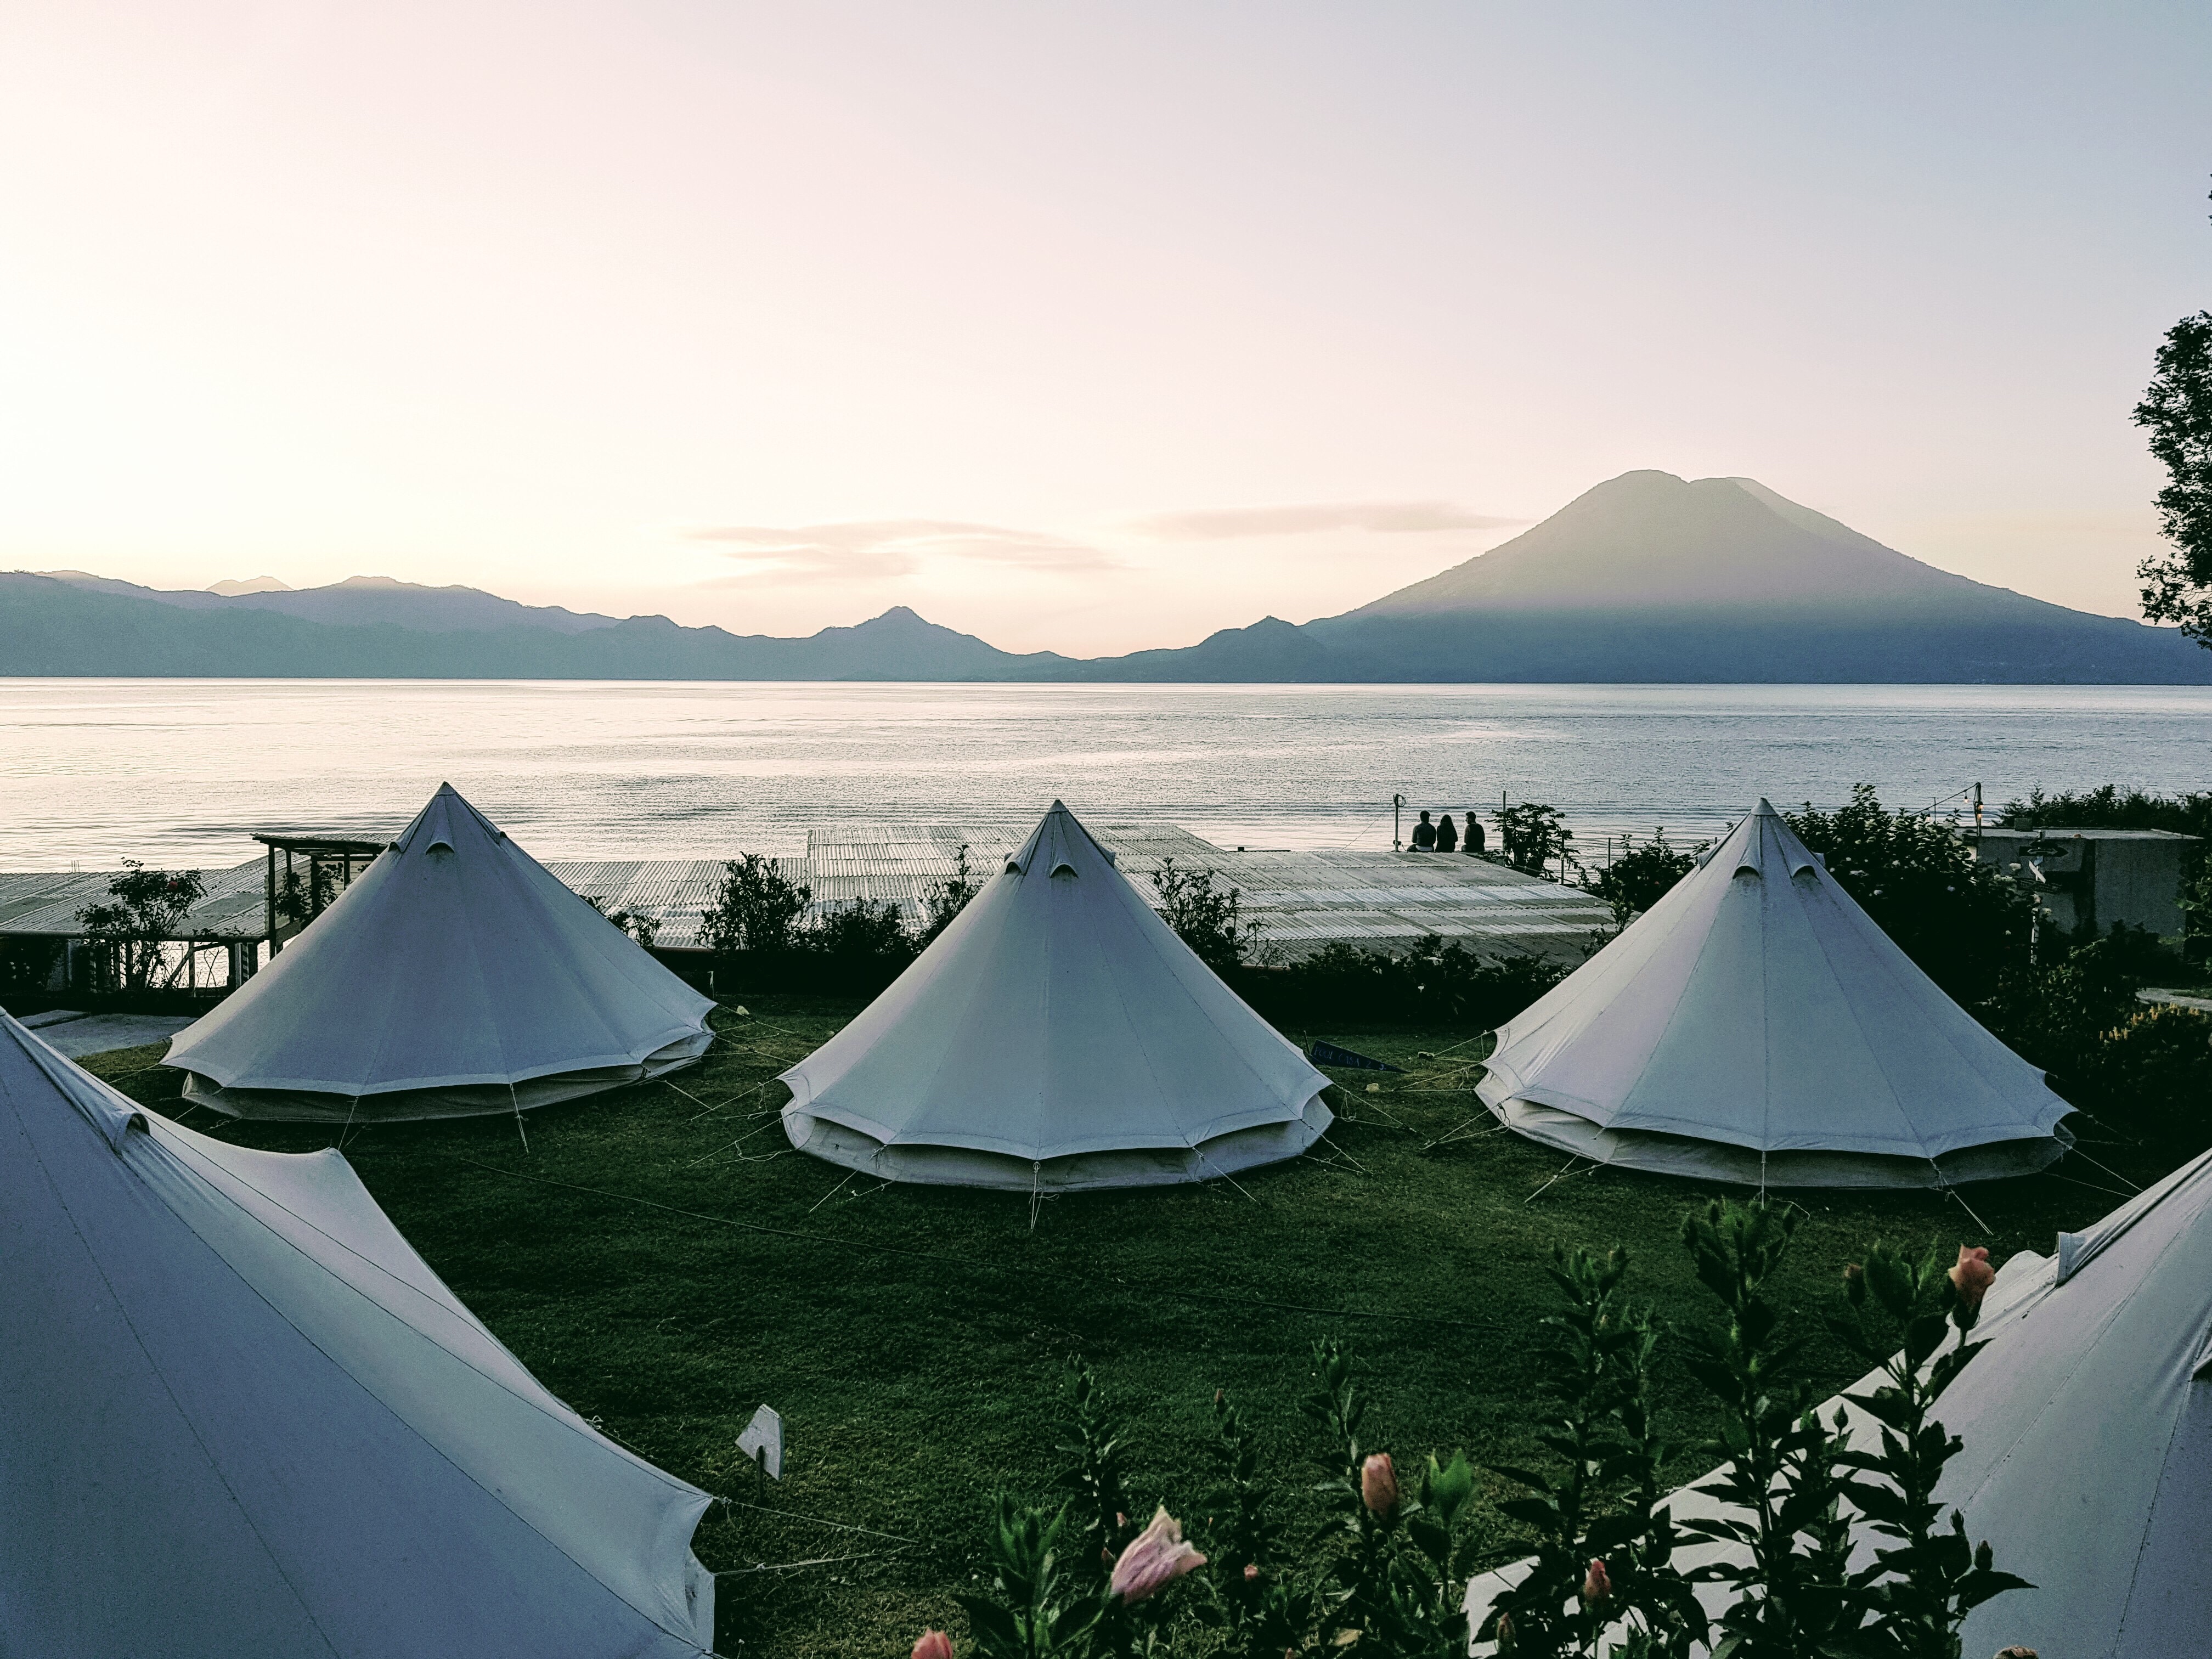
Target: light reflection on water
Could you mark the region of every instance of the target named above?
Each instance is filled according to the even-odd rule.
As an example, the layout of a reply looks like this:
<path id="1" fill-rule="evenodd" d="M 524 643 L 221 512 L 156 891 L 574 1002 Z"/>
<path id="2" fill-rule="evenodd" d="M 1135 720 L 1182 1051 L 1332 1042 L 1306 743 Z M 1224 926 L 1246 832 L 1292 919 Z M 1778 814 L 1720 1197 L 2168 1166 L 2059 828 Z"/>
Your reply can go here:
<path id="1" fill-rule="evenodd" d="M 1695 839 L 1765 793 L 1780 804 L 1838 802 L 1863 779 L 1893 804 L 1922 806 L 1979 781 L 1992 805 L 2022 792 L 2113 782 L 2170 790 L 2212 787 L 2212 688 L 1746 686 L 1014 686 L 738 684 L 0 679 L 0 869 L 100 867 L 128 855 L 172 865 L 227 866 L 254 854 L 249 831 L 277 827 L 388 835 L 448 779 L 540 857 L 693 857 L 802 850 L 808 823 L 851 815 L 927 822 L 1024 819 L 1056 796 L 1100 818 L 1165 818 L 1228 846 L 1387 848 L 1394 792 L 1433 811 L 1494 810 L 1501 793 L 1560 805 L 1583 842 L 1660 824 Z"/>

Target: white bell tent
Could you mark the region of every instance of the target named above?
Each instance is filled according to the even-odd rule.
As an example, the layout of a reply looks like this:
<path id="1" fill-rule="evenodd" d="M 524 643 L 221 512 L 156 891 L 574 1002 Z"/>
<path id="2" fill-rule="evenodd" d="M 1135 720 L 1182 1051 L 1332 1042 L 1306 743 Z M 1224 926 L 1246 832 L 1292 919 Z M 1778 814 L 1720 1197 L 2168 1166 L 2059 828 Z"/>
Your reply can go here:
<path id="1" fill-rule="evenodd" d="M 895 983 L 825 1045 L 783 1075 L 794 1094 L 782 1117 L 794 1147 L 887 1179 L 1043 1191 L 1205 1180 L 1300 1153 L 1333 1121 L 1320 1097 L 1329 1081 L 1223 983 L 1150 908 L 1072 813 L 1056 800 L 1032 836 Z"/>
<path id="2" fill-rule="evenodd" d="M 395 842 L 263 970 L 173 1041 L 163 1063 L 187 1073 L 185 1097 L 237 1116 L 366 1122 L 517 1111 L 656 1077 L 698 1059 L 711 1042 L 710 1000 L 693 991 L 445 785 Z"/>
<path id="3" fill-rule="evenodd" d="M 1970 1340 L 1987 1345 L 1938 1401 L 1935 1415 L 1962 1443 L 1936 1486 L 1936 1501 L 1961 1513 L 1968 1538 L 1991 1544 L 1996 1565 L 2034 1586 L 2002 1595 L 1972 1612 L 1960 1633 L 1968 1656 L 2012 1647 L 2106 1659 L 2159 1659 L 2201 1651 L 2212 1621 L 2212 1576 L 2203 1570 L 2205 1540 L 2212 1536 L 2212 1154 L 2204 1154 L 2079 1234 L 2061 1234 L 2052 1256 L 2020 1251 L 2003 1263 Z M 1856 1449 L 1878 1450 L 1882 1425 L 1845 1399 L 1881 1384 L 1873 1372 L 1816 1408 L 1824 1422 L 1842 1413 Z M 1526 1577 L 1525 1560 L 1474 1577 L 1464 1605 L 1478 1626 L 1501 1592 Z M 1678 1521 L 1745 1517 L 1692 1483 L 1669 1494 L 1665 1506 Z M 1680 1547 L 1674 1564 L 1684 1570 L 1746 1557 L 1739 1545 L 1700 1543 Z M 1867 1566 L 1881 1539 L 1863 1529 L 1854 1565 Z M 1726 1593 L 1715 1585 L 1699 1591 L 1710 1614 L 1726 1606 Z"/>
<path id="4" fill-rule="evenodd" d="M 2061 1121 L 2071 1110 L 2036 1070 L 1989 1033 L 1931 981 L 1851 899 L 1764 799 L 1705 861 L 1594 957 L 1500 1030 L 1478 1094 L 1500 1121 L 1539 1141 L 1602 1163 L 1764 1186 L 1935 1187 L 2028 1172 L 2053 1162 L 2072 1142 Z"/>
<path id="5" fill-rule="evenodd" d="M 2033 1583 L 1975 1607 L 1960 1634 L 1970 1656 L 2014 1646 L 2106 1659 L 2164 1659 L 2203 1650 L 2212 1623 L 2212 1577 L 2203 1571 L 2204 1540 L 2212 1536 L 2212 1152 L 2207 1152 L 2082 1231 L 2060 1234 L 2055 1255 L 2021 1249 L 1998 1273 L 1970 1340 L 1987 1345 L 1936 1404 L 1936 1417 L 1960 1443 L 1936 1486 L 1936 1501 L 1962 1516 L 1970 1540 L 1988 1541 L 1998 1566 Z M 1844 1397 L 1881 1385 L 1872 1373 L 1817 1408 L 1825 1421 L 1842 1412 L 1856 1449 L 1876 1451 L 1883 1427 Z M 1523 1578 L 1529 1564 L 1518 1562 L 1475 1577 L 1467 1588 L 1468 1618 L 1479 1626 L 1501 1592 Z M 1667 1497 L 1674 1520 L 1744 1519 L 1692 1482 Z M 1687 1544 L 1674 1558 L 1680 1569 L 1745 1557 L 1737 1544 Z M 1862 1531 L 1854 1564 L 1868 1567 L 1881 1539 Z M 1712 1615 L 1726 1605 L 1719 1585 L 1698 1592 Z"/>
<path id="6" fill-rule="evenodd" d="M 1996 1290 L 1974 1335 L 1990 1343 L 1940 1400 L 1937 1415 L 1964 1443 L 1939 1480 L 1936 1498 L 1963 1510 L 1969 1536 L 1991 1542 L 1997 1565 L 2036 1586 L 2000 1597 L 1970 1614 L 1962 1633 L 1970 1655 L 2017 1643 L 2045 1653 L 2150 1659 L 2204 1650 L 2212 1626 L 2212 1576 L 2203 1560 L 2212 1534 L 2212 1154 L 2199 1158 L 2082 1233 L 2062 1235 L 2052 1258 L 2008 1261 L 2001 1282 L 2029 1267 L 2033 1275 L 1999 1310 Z M 1870 1443 L 1879 1431 L 1862 1421 L 1856 1435 Z"/>
<path id="7" fill-rule="evenodd" d="M 0 1275 L 0 1653 L 263 1659 L 465 1659 L 704 1656 L 713 1647 L 714 1582 L 687 1547 L 710 1497 L 613 1444 L 544 1389 L 407 1245 L 338 1152 L 279 1155 L 222 1144 L 144 1111 L 0 1013 L 0 1218 L 8 1267 Z"/>

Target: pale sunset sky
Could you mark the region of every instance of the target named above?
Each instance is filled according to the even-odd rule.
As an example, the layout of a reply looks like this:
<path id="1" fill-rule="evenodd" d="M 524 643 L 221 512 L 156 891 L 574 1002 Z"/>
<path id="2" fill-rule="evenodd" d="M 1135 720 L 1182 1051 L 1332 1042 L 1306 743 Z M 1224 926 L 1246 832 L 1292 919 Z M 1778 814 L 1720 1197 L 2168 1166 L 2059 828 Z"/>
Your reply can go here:
<path id="1" fill-rule="evenodd" d="M 1191 642 L 1216 627 L 1338 612 L 1482 550 L 1623 470 L 1745 475 L 1941 567 L 2087 610 L 2130 615 L 2159 476 L 2128 417 L 2164 328 L 2212 301 L 2212 6 L 2118 4 L 710 3 L 0 1 L 0 568 L 76 568 L 167 587 L 270 573 L 299 586 L 368 573 L 750 632 L 804 633 L 903 604 L 1009 648 L 1092 653 Z"/>

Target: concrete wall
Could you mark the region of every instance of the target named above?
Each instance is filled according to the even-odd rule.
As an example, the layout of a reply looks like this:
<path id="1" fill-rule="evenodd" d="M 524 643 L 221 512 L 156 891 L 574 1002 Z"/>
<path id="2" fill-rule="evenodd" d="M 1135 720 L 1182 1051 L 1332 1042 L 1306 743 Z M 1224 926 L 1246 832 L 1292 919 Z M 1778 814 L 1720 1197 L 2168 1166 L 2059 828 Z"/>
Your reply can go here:
<path id="1" fill-rule="evenodd" d="M 1978 833 L 1978 857 L 2008 869 L 2016 863 L 2025 866 L 2039 857 L 2046 884 L 2039 890 L 2059 927 L 2088 927 L 2101 933 L 2120 924 L 2144 928 L 2159 937 L 2174 938 L 2183 932 L 2184 917 L 2178 902 L 2184 868 L 2197 838 L 2161 831 L 2049 829 L 1986 829 Z"/>

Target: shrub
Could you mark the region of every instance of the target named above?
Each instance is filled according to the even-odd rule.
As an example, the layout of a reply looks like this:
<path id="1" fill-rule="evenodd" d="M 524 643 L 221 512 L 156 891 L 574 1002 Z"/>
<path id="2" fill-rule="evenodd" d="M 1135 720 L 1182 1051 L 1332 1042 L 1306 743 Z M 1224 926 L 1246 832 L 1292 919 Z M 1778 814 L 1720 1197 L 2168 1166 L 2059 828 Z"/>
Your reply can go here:
<path id="1" fill-rule="evenodd" d="M 1164 920 L 1207 966 L 1225 978 L 1235 972 L 1256 934 L 1258 923 L 1242 919 L 1239 890 L 1215 885 L 1215 871 L 1179 869 L 1170 856 L 1152 874 Z"/>
<path id="2" fill-rule="evenodd" d="M 64 951 L 62 939 L 29 936 L 0 937 L 0 997 L 12 1003 L 22 998 L 44 993 L 48 988 Z"/>
<path id="3" fill-rule="evenodd" d="M 297 869 L 288 865 L 273 901 L 278 918 L 298 930 L 303 928 L 332 902 L 338 892 L 337 871 L 319 860 L 309 860 L 307 876 L 303 879 Z"/>
<path id="4" fill-rule="evenodd" d="M 898 905 L 862 899 L 827 907 L 812 925 L 799 932 L 794 939 L 799 955 L 808 959 L 812 975 L 823 986 L 872 990 L 890 982 L 914 960 L 919 947 L 904 927 Z"/>
<path id="5" fill-rule="evenodd" d="M 1639 846 L 1625 837 L 1623 851 L 1602 869 L 1582 871 L 1579 885 L 1609 903 L 1618 927 L 1625 927 L 1636 915 L 1646 911 L 1696 866 L 1698 854 L 1711 844 L 1705 842 L 1688 850 L 1677 849 L 1668 842 L 1664 828 L 1659 828 L 1650 840 Z"/>
<path id="6" fill-rule="evenodd" d="M 747 854 L 726 864 L 724 879 L 713 905 L 702 915 L 701 942 L 716 958 L 717 983 L 725 990 L 744 988 L 867 995 L 878 992 L 912 962 L 921 947 L 907 930 L 899 905 L 863 899 L 826 905 L 811 922 L 804 919 L 813 896 L 810 886 L 788 879 L 768 855 Z"/>
<path id="7" fill-rule="evenodd" d="M 2093 1088 L 2100 1098 L 2100 1115 L 2123 1127 L 2194 1150 L 2212 1143 L 2212 1016 L 2194 1009 L 2164 1004 L 2141 1006 L 2105 1033 L 2096 1053 Z"/>
<path id="8" fill-rule="evenodd" d="M 1246 974 L 1237 986 L 1261 1012 L 1285 1024 L 1458 1025 L 1494 1030 L 1564 979 L 1571 969 L 1522 954 L 1484 957 L 1463 944 L 1428 934 L 1401 956 L 1362 951 L 1341 940 L 1330 941 L 1311 957 L 1285 968 Z"/>
<path id="9" fill-rule="evenodd" d="M 656 940 L 659 924 L 658 919 L 623 909 L 608 909 L 610 900 L 603 896 L 582 895 L 584 901 L 642 947 L 649 950 Z"/>
<path id="10" fill-rule="evenodd" d="M 1503 807 L 1494 815 L 1499 830 L 1498 852 L 1480 854 L 1490 861 L 1505 864 L 1523 873 L 1543 876 L 1550 860 L 1559 860 L 1563 878 L 1572 858 L 1573 832 L 1565 827 L 1561 810 L 1543 803 L 1522 802 Z"/>
<path id="11" fill-rule="evenodd" d="M 970 864 L 970 846 L 963 842 L 957 851 L 954 873 L 945 880 L 933 884 L 926 891 L 920 943 L 923 947 L 934 941 L 980 891 L 982 883 Z"/>
<path id="12" fill-rule="evenodd" d="M 1701 1491 L 1732 1504 L 1733 1514 L 1678 1523 L 1661 1503 L 1676 1449 L 1657 1434 L 1647 1398 L 1652 1366 L 1673 1334 L 1624 1295 L 1625 1252 L 1556 1251 L 1552 1275 L 1560 1310 L 1525 1335 L 1544 1356 L 1550 1414 L 1535 1465 L 1491 1470 L 1525 1493 L 1499 1504 L 1532 1562 L 1470 1632 L 1462 1596 L 1476 1561 L 1476 1474 L 1462 1454 L 1399 1461 L 1366 1439 L 1367 1401 L 1340 1340 L 1315 1344 L 1304 1415 L 1325 1514 L 1302 1538 L 1281 1518 L 1298 1475 L 1268 1465 L 1241 1412 L 1218 1392 L 1212 1416 L 1216 1487 L 1200 1502 L 1189 1541 L 1164 1507 L 1136 1534 L 1123 1498 L 1127 1445 L 1087 1367 L 1075 1364 L 1067 1386 L 1070 1500 L 1053 1509 L 998 1493 L 987 1539 L 990 1588 L 957 1595 L 986 1659 L 1128 1659 L 1202 1654 L 1311 1659 L 1351 1649 L 1396 1659 L 1461 1659 L 1474 1636 L 1519 1659 L 1687 1659 L 1715 1638 L 1714 1651 L 1773 1656 L 1954 1656 L 1966 1612 L 2021 1585 L 1932 1498 L 1944 1464 L 1960 1447 L 1933 1415 L 1941 1395 L 1981 1351 L 1970 1339 L 1990 1275 L 1984 1249 L 1911 1257 L 1876 1243 L 1825 1316 L 1831 1332 L 1876 1369 L 1873 1388 L 1851 1400 L 1888 1431 L 1861 1448 L 1809 1409 L 1802 1336 L 1771 1292 L 1795 1231 L 1796 1212 L 1760 1201 L 1716 1203 L 1686 1218 L 1681 1237 L 1722 1317 L 1688 1338 L 1684 1364 L 1719 1406 L 1722 1435 L 1699 1450 L 1722 1461 Z M 1729 1544 L 1728 1557 L 1694 1570 L 1676 1564 L 1679 1545 Z M 1695 1591 L 1718 1585 L 1723 1607 L 1714 1632 Z M 943 1656 L 955 1650 L 940 1636 L 915 1650 Z"/>
<path id="13" fill-rule="evenodd" d="M 1831 813 L 1807 806 L 1784 817 L 1809 849 L 1823 856 L 1827 872 L 1916 963 L 1952 997 L 1964 1002 L 1990 994 L 2004 973 L 2027 966 L 2038 903 L 2029 891 L 1993 866 L 1978 861 L 1972 846 L 1951 826 L 1920 815 L 1884 811 L 1871 784 L 1856 785 L 1850 804 Z"/>
<path id="14" fill-rule="evenodd" d="M 2047 793 L 2038 787 L 2026 798 L 2008 802 L 2001 811 L 2000 822 L 2008 826 L 2162 830 L 2212 839 L 2212 792 L 2185 793 L 2176 796 L 2154 794 L 2136 788 L 2122 793 L 2116 785 L 2106 784 L 2087 791 Z"/>
<path id="15" fill-rule="evenodd" d="M 194 904 L 205 895 L 205 884 L 198 871 L 171 872 L 149 868 L 139 861 L 125 859 L 125 870 L 110 882 L 111 902 L 80 909 L 76 918 L 95 951 L 96 972 L 125 994 L 142 994 L 155 988 L 167 965 L 164 943 L 177 935 Z"/>
<path id="16" fill-rule="evenodd" d="M 770 957 L 790 950 L 799 918 L 812 900 L 811 887 L 784 877 L 773 858 L 748 852 L 725 864 L 723 882 L 712 905 L 702 914 L 700 937 L 703 947 L 722 957 L 742 951 Z"/>

